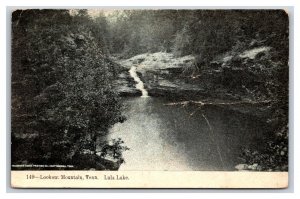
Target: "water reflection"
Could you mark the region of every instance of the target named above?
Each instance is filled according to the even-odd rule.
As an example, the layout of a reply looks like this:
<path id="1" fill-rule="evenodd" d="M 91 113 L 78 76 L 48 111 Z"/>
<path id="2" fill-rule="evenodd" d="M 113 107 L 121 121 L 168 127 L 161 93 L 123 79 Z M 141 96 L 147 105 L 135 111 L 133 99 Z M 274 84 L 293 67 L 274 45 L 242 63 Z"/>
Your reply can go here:
<path id="1" fill-rule="evenodd" d="M 124 103 L 125 107 L 124 112 L 127 118 L 126 122 L 117 124 L 110 130 L 109 139 L 121 137 L 130 150 L 123 153 L 126 163 L 121 166 L 120 170 L 234 170 L 234 166 L 239 163 L 238 155 L 242 146 L 255 145 L 258 147 L 264 138 L 264 129 L 259 121 L 247 116 L 218 108 L 211 108 L 199 111 L 192 115 L 196 107 L 192 107 L 164 106 L 168 102 L 163 99 L 157 98 L 125 98 Z M 210 129 L 202 114 L 205 114 L 211 125 L 213 131 L 211 135 Z M 218 153 L 217 146 L 219 146 L 224 164 L 221 163 L 220 155 Z"/>

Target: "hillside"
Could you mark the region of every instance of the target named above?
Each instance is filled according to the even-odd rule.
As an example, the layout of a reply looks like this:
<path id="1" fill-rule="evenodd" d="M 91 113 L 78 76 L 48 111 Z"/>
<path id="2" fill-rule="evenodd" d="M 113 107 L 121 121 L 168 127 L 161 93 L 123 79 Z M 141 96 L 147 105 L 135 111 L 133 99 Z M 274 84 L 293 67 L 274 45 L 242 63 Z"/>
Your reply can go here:
<path id="1" fill-rule="evenodd" d="M 115 163 L 98 156 L 96 152 L 108 153 L 100 149 L 110 146 L 108 142 L 103 142 L 99 151 L 97 144 L 97 140 L 104 140 L 109 128 L 114 124 L 125 120 L 120 111 L 121 104 L 111 82 L 114 78 L 114 63 L 110 61 L 105 53 L 105 49 L 97 39 L 98 35 L 94 34 L 91 28 L 93 23 L 84 12 L 73 16 L 66 10 L 18 10 L 12 13 L 12 127 L 12 165 L 73 165 L 72 169 L 87 169 L 94 168 L 102 170 L 107 169 L 116 170 L 122 162 L 121 156 L 116 157 Z M 121 141 L 112 142 L 112 147 L 120 147 Z M 34 167 L 33 169 L 48 169 L 50 168 Z M 86 149 L 91 154 L 85 154 Z M 81 159 L 88 159 L 84 163 Z M 25 169 L 21 166 L 16 169 Z M 118 149 L 121 153 L 123 147 Z"/>

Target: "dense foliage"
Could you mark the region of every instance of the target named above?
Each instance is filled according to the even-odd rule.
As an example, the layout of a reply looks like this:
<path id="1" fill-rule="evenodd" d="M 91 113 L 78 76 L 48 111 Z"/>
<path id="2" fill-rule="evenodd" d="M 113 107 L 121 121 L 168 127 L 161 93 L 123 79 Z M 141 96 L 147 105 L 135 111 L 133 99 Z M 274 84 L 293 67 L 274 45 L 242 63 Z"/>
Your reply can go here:
<path id="1" fill-rule="evenodd" d="M 89 15 L 87 10 L 20 10 L 14 12 L 12 18 L 12 115 L 13 163 L 27 162 L 32 163 L 73 163 L 85 168 L 79 160 L 82 149 L 87 149 L 96 154 L 98 141 L 107 133 L 107 129 L 114 124 L 124 120 L 120 112 L 120 103 L 111 83 L 118 71 L 114 63 L 109 58 L 110 54 L 118 58 L 128 58 L 138 54 L 156 52 L 171 52 L 176 56 L 192 55 L 195 59 L 192 65 L 183 68 L 182 72 L 175 77 L 181 78 L 187 83 L 201 85 L 210 97 L 224 100 L 268 102 L 257 115 L 270 126 L 270 140 L 261 152 L 251 149 L 243 149 L 241 157 L 247 165 L 257 165 L 254 170 L 287 170 L 288 160 L 288 57 L 288 15 L 282 10 L 133 10 L 113 11 L 108 14 L 104 12 L 97 15 Z M 114 141 L 113 147 L 120 161 L 123 162 L 120 152 L 129 148 L 121 146 L 122 141 Z M 107 153 L 108 143 L 102 142 L 102 155 Z M 91 165 L 98 161 L 98 156 L 93 162 L 87 161 Z M 98 165 L 102 169 L 106 168 L 102 165 Z"/>
<path id="2" fill-rule="evenodd" d="M 287 150 L 288 134 L 288 75 L 289 71 L 288 64 L 288 34 L 288 16 L 284 10 L 128 10 L 112 13 L 108 28 L 111 33 L 110 51 L 114 54 L 118 54 L 120 57 L 127 58 L 137 54 L 162 51 L 171 52 L 177 56 L 192 55 L 196 57 L 193 65 L 183 69 L 183 74 L 175 78 L 184 78 L 188 83 L 201 85 L 208 93 L 212 97 L 225 100 L 264 101 L 270 101 L 262 110 L 264 115 L 260 114 L 258 109 L 256 114 L 270 126 L 270 140 L 263 151 L 256 151 L 252 149 L 244 149 L 241 156 L 246 164 L 262 164 L 260 168 L 264 170 L 287 170 L 288 160 Z"/>
<path id="3" fill-rule="evenodd" d="M 12 144 L 12 164 L 24 163 L 39 164 L 73 164 L 75 159 L 85 148 L 96 154 L 97 140 L 106 135 L 110 126 L 125 119 L 120 112 L 120 105 L 119 100 L 111 85 L 111 81 L 114 75 L 114 65 L 108 59 L 105 53 L 105 44 L 101 43 L 101 35 L 93 32 L 94 23 L 83 9 L 72 15 L 66 10 L 18 10 L 12 14 Z"/>

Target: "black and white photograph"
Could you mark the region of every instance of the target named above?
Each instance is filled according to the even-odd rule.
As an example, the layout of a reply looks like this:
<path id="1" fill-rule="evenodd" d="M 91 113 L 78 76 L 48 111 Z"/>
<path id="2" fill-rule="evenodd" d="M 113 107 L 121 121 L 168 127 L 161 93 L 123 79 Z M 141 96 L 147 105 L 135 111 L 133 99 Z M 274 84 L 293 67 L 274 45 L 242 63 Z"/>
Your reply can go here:
<path id="1" fill-rule="evenodd" d="M 289 14 L 285 9 L 16 9 L 11 12 L 11 171 L 54 171 L 58 172 L 93 171 L 107 172 L 100 177 L 106 180 L 130 180 L 131 176 L 117 175 L 123 171 L 139 171 L 183 172 L 188 171 L 248 173 L 287 173 L 289 168 Z M 58 175 L 58 179 L 89 179 L 86 175 L 80 176 Z M 26 179 L 43 178 L 43 176 L 26 175 Z M 89 177 L 98 180 L 98 175 Z M 115 171 L 114 175 L 110 175 L 110 171 Z"/>

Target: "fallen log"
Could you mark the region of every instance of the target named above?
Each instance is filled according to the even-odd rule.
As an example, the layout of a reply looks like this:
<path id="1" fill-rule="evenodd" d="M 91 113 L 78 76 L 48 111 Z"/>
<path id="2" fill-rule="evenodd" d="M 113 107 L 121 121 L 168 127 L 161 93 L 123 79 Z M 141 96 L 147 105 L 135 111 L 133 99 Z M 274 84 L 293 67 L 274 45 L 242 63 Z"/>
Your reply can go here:
<path id="1" fill-rule="evenodd" d="M 262 104 L 267 104 L 275 101 L 270 100 L 258 101 L 244 101 L 226 102 L 210 102 L 196 101 L 190 100 L 192 101 L 188 101 L 174 102 L 165 104 L 163 104 L 168 106 L 177 105 L 181 105 L 185 106 L 194 104 L 199 106 L 210 105 L 243 105 L 243 104 L 247 105 L 247 104 L 251 105 Z"/>

